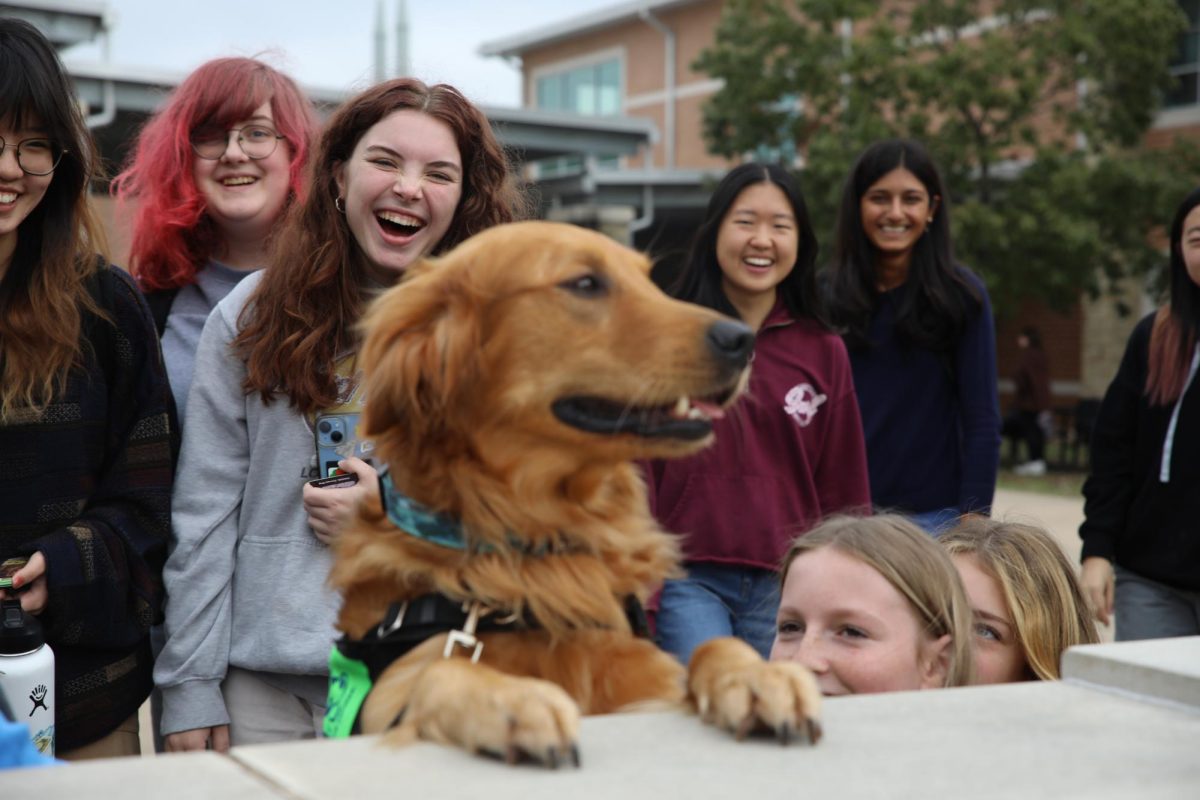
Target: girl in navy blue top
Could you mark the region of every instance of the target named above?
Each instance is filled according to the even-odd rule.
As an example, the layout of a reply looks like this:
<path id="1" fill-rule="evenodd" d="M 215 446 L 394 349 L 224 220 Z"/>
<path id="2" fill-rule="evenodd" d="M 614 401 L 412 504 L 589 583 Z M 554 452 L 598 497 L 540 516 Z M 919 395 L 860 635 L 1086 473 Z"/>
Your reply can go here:
<path id="1" fill-rule="evenodd" d="M 1000 445 L 994 330 L 987 292 L 979 278 L 953 260 L 946 194 L 936 166 L 923 146 L 911 140 L 886 140 L 870 146 L 860 157 L 844 187 L 839 211 L 834 258 L 827 279 L 830 318 L 843 332 L 850 354 L 866 440 L 872 499 L 875 508 L 901 511 L 935 534 L 962 513 L 988 513 L 993 497 Z"/>

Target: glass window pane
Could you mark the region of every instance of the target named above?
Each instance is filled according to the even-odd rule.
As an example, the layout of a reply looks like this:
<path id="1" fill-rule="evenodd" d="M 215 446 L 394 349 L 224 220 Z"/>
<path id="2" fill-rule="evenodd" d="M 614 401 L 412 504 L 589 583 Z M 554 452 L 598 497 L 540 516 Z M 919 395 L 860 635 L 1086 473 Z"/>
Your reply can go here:
<path id="1" fill-rule="evenodd" d="M 1169 107 L 1174 106 L 1191 105 L 1197 103 L 1198 76 L 1196 72 L 1190 72 L 1176 76 L 1178 83 L 1166 96 L 1164 105 Z"/>
<path id="2" fill-rule="evenodd" d="M 1180 35 L 1177 41 L 1175 50 L 1169 62 L 1172 66 L 1193 64 L 1200 60 L 1200 32 L 1193 31 Z"/>
<path id="3" fill-rule="evenodd" d="M 619 113 L 621 104 L 620 75 L 620 63 L 618 59 L 607 61 L 537 79 L 537 106 L 542 109 L 567 111 L 585 115 L 606 115 Z"/>
<path id="4" fill-rule="evenodd" d="M 594 94 L 591 78 L 591 68 L 571 70 L 566 75 L 565 109 L 580 114 L 593 114 Z"/>
<path id="5" fill-rule="evenodd" d="M 1179 5 L 1187 16 L 1192 27 L 1197 27 L 1200 23 L 1200 0 L 1180 0 Z"/>
<path id="6" fill-rule="evenodd" d="M 597 69 L 598 95 L 598 104 L 597 113 L 603 115 L 612 115 L 620 112 L 620 64 L 618 59 L 602 63 Z"/>
<path id="7" fill-rule="evenodd" d="M 537 79 L 537 108 L 545 110 L 556 111 L 563 110 L 563 75 L 554 75 Z"/>

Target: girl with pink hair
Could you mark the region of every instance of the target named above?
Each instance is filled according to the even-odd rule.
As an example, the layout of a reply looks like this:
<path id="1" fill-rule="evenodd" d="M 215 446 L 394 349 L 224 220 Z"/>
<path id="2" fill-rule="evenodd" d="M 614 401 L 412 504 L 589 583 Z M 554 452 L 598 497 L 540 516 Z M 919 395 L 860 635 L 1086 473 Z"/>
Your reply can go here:
<path id="1" fill-rule="evenodd" d="M 254 58 L 230 57 L 209 61 L 190 74 L 142 129 L 123 171 L 113 181 L 113 193 L 122 201 L 135 200 L 130 268 L 152 307 L 180 420 L 184 420 L 195 350 L 208 312 L 245 276 L 267 264 L 272 234 L 292 201 L 301 194 L 302 173 L 317 126 L 313 108 L 292 79 Z"/>

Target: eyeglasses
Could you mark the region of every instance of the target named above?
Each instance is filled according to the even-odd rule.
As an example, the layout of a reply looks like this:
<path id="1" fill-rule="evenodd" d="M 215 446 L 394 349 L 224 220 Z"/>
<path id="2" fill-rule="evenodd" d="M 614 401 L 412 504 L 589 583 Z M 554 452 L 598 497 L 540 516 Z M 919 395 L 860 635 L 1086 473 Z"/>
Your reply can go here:
<path id="1" fill-rule="evenodd" d="M 190 137 L 190 144 L 196 155 L 207 160 L 219 160 L 228 149 L 228 133 L 237 133 L 236 141 L 239 147 L 246 156 L 254 160 L 260 160 L 269 157 L 276 149 L 278 140 L 286 138 L 271 128 L 259 125 L 224 130 L 212 128 L 200 129 L 193 132 Z"/>
<path id="2" fill-rule="evenodd" d="M 8 143 L 0 136 L 0 158 L 9 145 L 14 148 L 17 164 L 24 173 L 33 176 L 44 176 L 53 172 L 67 151 L 61 148 L 51 140 L 43 138 L 31 138 L 12 143 Z"/>

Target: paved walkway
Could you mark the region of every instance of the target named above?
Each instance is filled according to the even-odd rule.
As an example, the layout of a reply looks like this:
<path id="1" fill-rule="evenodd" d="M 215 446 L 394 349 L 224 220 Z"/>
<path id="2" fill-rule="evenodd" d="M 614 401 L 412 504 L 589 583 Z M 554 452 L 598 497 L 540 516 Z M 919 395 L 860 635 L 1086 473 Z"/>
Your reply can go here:
<path id="1" fill-rule="evenodd" d="M 1081 547 L 1078 529 L 1083 520 L 1083 496 L 1072 498 L 1031 492 L 997 489 L 993 505 L 993 516 L 1004 520 L 1035 523 L 1045 528 L 1058 540 L 1073 563 L 1078 563 Z"/>

